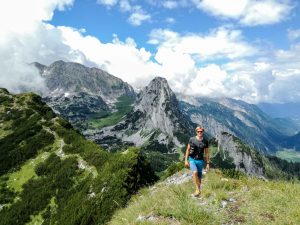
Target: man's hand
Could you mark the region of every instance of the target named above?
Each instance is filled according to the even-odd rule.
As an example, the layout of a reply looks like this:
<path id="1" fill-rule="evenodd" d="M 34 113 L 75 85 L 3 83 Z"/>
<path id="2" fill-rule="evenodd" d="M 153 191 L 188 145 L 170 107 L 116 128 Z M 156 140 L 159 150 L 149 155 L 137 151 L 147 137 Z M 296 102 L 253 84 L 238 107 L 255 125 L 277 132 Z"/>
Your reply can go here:
<path id="1" fill-rule="evenodd" d="M 189 164 L 188 160 L 185 160 L 185 167 L 189 168 L 190 165 Z"/>
<path id="2" fill-rule="evenodd" d="M 210 168 L 210 166 L 208 162 L 206 165 L 206 171 L 208 172 Z"/>

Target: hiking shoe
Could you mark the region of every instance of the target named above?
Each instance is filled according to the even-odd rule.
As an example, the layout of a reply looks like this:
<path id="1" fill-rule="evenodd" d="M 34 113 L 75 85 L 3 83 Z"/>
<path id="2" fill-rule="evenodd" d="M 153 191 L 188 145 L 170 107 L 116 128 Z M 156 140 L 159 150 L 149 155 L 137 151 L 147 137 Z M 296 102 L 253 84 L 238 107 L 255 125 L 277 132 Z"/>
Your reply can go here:
<path id="1" fill-rule="evenodd" d="M 201 192 L 197 193 L 192 194 L 192 197 L 196 197 L 197 198 L 201 196 Z"/>

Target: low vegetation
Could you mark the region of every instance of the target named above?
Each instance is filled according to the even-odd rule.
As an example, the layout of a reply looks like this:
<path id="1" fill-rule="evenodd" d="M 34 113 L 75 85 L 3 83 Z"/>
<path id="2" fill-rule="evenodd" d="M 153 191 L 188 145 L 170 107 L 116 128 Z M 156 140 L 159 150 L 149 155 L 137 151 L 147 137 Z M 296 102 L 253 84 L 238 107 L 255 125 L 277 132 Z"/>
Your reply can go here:
<path id="1" fill-rule="evenodd" d="M 179 224 L 184 225 L 193 224 L 197 225 L 208 224 L 263 224 L 297 224 L 300 220 L 300 212 L 297 207 L 300 203 L 300 183 L 297 181 L 292 182 L 282 181 L 265 181 L 255 178 L 248 177 L 242 174 L 236 174 L 232 172 L 213 169 L 204 177 L 201 198 L 191 198 L 194 188 L 191 178 L 188 182 L 181 184 L 174 184 L 168 185 L 164 182 L 157 183 L 155 186 L 143 189 L 135 196 L 130 201 L 126 208 L 118 210 L 109 224 L 111 225 L 118 224 L 162 224 Z M 185 169 L 178 174 L 188 173 Z"/>

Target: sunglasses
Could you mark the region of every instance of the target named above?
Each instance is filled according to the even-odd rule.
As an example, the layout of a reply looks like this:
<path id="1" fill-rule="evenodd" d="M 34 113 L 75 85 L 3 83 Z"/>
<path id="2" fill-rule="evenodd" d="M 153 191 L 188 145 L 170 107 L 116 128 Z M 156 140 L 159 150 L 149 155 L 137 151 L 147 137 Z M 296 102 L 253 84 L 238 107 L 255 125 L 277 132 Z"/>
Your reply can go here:
<path id="1" fill-rule="evenodd" d="M 202 133 L 204 131 L 202 130 L 200 131 L 195 131 L 198 133 Z"/>

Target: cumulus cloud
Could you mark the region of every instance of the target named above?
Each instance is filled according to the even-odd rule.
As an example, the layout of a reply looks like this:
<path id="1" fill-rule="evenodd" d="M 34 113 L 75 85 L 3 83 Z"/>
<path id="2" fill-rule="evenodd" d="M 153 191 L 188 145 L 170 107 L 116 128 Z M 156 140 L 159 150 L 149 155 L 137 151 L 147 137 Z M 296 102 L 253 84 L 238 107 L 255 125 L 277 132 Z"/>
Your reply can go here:
<path id="1" fill-rule="evenodd" d="M 136 26 L 140 26 L 143 22 L 148 21 L 152 20 L 151 19 L 151 15 L 147 13 L 142 9 L 141 8 L 136 6 L 135 8 L 134 6 L 134 9 L 132 13 L 128 19 L 128 21 L 131 25 Z"/>
<path id="2" fill-rule="evenodd" d="M 221 17 L 225 19 L 232 19 L 237 20 L 240 24 L 248 26 L 265 25 L 277 23 L 285 19 L 286 19 L 293 7 L 291 1 L 287 0 L 263 0 L 259 1 L 253 0 L 238 0 L 240 1 L 232 0 L 221 0 L 223 1 L 215 0 L 192 0 L 196 7 L 212 15 L 217 17 Z"/>
<path id="3" fill-rule="evenodd" d="M 153 30 L 150 34 L 150 38 L 149 43 L 158 45 L 174 49 L 176 51 L 184 53 L 193 55 L 197 57 L 201 60 L 206 60 L 220 58 L 227 58 L 232 59 L 244 57 L 254 55 L 258 50 L 243 40 L 242 32 L 238 30 L 232 30 L 225 28 L 221 27 L 213 30 L 207 35 L 199 34 L 190 34 L 183 36 L 181 36 L 177 33 L 170 30 L 163 29 L 159 29 Z"/>
<path id="4" fill-rule="evenodd" d="M 64 8 L 72 5 L 73 0 L 48 0 L 40 1 L 32 0 L 24 1 L 10 0 L 12 1 L 0 2 L 0 66 L 1 70 L 0 77 L 0 86 L 8 89 L 14 92 L 18 92 L 26 90 L 32 90 L 40 93 L 45 90 L 45 86 L 37 71 L 28 64 L 38 59 L 45 62 L 61 56 L 65 56 L 70 49 L 66 46 L 61 46 L 59 38 L 60 34 L 56 32 L 51 32 L 50 36 L 48 31 L 52 29 L 41 21 L 46 21 L 52 19 L 54 9 L 64 10 Z"/>
<path id="5" fill-rule="evenodd" d="M 156 71 L 158 71 L 158 66 L 150 60 L 151 53 L 145 50 L 145 48 L 138 48 L 135 42 L 132 38 L 128 38 L 123 42 L 119 40 L 117 36 L 115 36 L 111 43 L 103 43 L 95 37 L 91 36 L 86 36 L 74 29 L 69 27 L 57 27 L 62 32 L 64 43 L 70 47 L 73 51 L 82 52 L 88 61 L 93 62 L 110 73 L 119 77 L 125 81 L 131 83 L 135 83 L 139 80 L 147 79 L 147 81 L 155 76 Z"/>
<path id="6" fill-rule="evenodd" d="M 171 30 L 159 29 L 153 30 L 150 34 L 149 39 L 149 43 L 157 46 L 157 51 L 155 55 L 155 60 L 161 65 L 163 73 L 175 91 L 196 95 L 215 97 L 230 97 L 254 103 L 263 101 L 268 102 L 279 102 L 296 101 L 300 93 L 300 88 L 294 82 L 299 80 L 300 72 L 300 44 L 293 44 L 289 50 L 266 50 L 262 51 L 258 46 L 254 46 L 244 40 L 242 31 L 221 27 L 206 34 L 187 34 L 183 35 Z"/>

